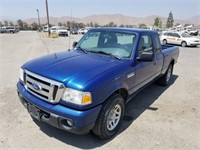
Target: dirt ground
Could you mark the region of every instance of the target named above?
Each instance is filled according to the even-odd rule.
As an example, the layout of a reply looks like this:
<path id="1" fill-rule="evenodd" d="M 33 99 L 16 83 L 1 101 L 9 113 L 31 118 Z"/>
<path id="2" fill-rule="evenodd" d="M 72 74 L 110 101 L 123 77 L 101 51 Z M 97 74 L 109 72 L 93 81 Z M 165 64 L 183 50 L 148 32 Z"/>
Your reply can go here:
<path id="1" fill-rule="evenodd" d="M 18 80 L 20 66 L 25 62 L 36 57 L 56 52 L 67 50 L 74 41 L 80 39 L 81 35 L 72 35 L 70 42 L 68 37 L 62 37 L 53 39 L 45 38 L 44 33 L 30 32 L 22 32 L 15 34 L 0 34 L 0 149 L 22 150 L 31 149 L 60 150 L 85 149 L 130 150 L 150 150 L 154 149 L 161 150 L 171 150 L 175 149 L 188 150 L 195 150 L 200 149 L 200 47 L 196 48 L 180 48 L 180 53 L 178 62 L 175 66 L 171 85 L 167 87 L 162 87 L 154 83 L 148 87 L 127 104 L 126 109 L 126 118 L 119 132 L 113 139 L 106 141 L 100 140 L 90 133 L 84 136 L 76 135 L 57 129 L 46 124 L 37 121 L 33 121 L 27 111 L 19 101 L 16 90 L 16 84 Z"/>

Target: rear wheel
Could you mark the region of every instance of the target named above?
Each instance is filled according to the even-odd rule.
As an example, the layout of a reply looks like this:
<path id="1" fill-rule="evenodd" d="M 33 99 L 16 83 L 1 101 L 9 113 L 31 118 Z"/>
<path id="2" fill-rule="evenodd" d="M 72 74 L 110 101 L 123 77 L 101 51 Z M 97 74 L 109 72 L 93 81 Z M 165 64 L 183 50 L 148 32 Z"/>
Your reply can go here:
<path id="1" fill-rule="evenodd" d="M 124 108 L 125 108 L 124 104 L 124 100 L 121 95 L 117 94 L 113 94 L 103 106 L 103 107 L 97 119 L 95 126 L 92 131 L 97 136 L 102 139 L 108 139 L 110 138 L 117 133 L 118 130 L 122 121 L 122 119 L 124 115 Z"/>
<path id="2" fill-rule="evenodd" d="M 167 44 L 167 40 L 165 38 L 163 41 L 164 46 L 165 45 Z"/>
<path id="3" fill-rule="evenodd" d="M 174 65 L 170 64 L 166 72 L 162 77 L 158 79 L 159 84 L 164 85 L 162 86 L 167 86 L 168 85 L 172 75 L 173 71 L 173 66 Z"/>
<path id="4" fill-rule="evenodd" d="M 184 40 L 181 44 L 182 47 L 186 47 L 187 45 L 187 44 Z"/>

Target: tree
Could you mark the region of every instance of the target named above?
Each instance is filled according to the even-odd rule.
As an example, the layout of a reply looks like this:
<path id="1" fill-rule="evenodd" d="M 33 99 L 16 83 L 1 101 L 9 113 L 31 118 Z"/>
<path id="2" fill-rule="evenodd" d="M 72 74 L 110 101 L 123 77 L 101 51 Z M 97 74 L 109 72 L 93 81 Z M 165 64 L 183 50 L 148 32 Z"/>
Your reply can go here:
<path id="1" fill-rule="evenodd" d="M 37 23 L 35 22 L 34 22 L 31 24 L 32 30 L 38 30 L 39 27 Z"/>
<path id="2" fill-rule="evenodd" d="M 85 24 L 84 23 L 80 23 L 78 24 L 79 28 L 84 28 L 85 26 Z"/>
<path id="3" fill-rule="evenodd" d="M 8 26 L 8 21 L 4 21 L 4 26 Z"/>
<path id="4" fill-rule="evenodd" d="M 66 24 L 68 30 L 70 30 L 71 24 L 70 20 L 69 22 L 68 20 Z"/>
<path id="5" fill-rule="evenodd" d="M 59 26 L 63 26 L 62 22 L 58 22 L 57 25 Z"/>
<path id="6" fill-rule="evenodd" d="M 162 26 L 162 20 L 161 19 L 157 17 L 158 18 L 155 18 L 154 22 L 154 26 L 161 28 Z"/>
<path id="7" fill-rule="evenodd" d="M 115 26 L 114 25 L 114 22 L 109 22 L 108 26 L 111 27 Z"/>
<path id="8" fill-rule="evenodd" d="M 125 27 L 122 23 L 119 27 L 125 28 L 123 27 Z"/>
<path id="9" fill-rule="evenodd" d="M 99 25 L 96 21 L 94 24 L 94 27 L 99 27 Z"/>
<path id="10" fill-rule="evenodd" d="M 25 22 L 23 24 L 23 28 L 24 30 L 28 30 L 29 29 L 29 25 Z"/>
<path id="11" fill-rule="evenodd" d="M 147 25 L 145 24 L 139 24 L 139 28 L 147 29 Z"/>
<path id="12" fill-rule="evenodd" d="M 173 25 L 174 21 L 172 12 L 171 10 L 167 19 L 166 27 L 168 28 L 173 27 Z"/>
<path id="13" fill-rule="evenodd" d="M 14 23 L 13 22 L 9 22 L 10 27 L 11 26 L 14 26 Z"/>
<path id="14" fill-rule="evenodd" d="M 16 21 L 18 22 L 17 23 L 20 29 L 23 29 L 23 24 L 24 24 L 22 20 L 20 19 Z"/>
<path id="15" fill-rule="evenodd" d="M 3 25 L 1 21 L 0 22 L 0 27 L 4 26 Z"/>
<path id="16" fill-rule="evenodd" d="M 94 27 L 94 26 L 93 22 L 90 22 L 90 27 Z"/>

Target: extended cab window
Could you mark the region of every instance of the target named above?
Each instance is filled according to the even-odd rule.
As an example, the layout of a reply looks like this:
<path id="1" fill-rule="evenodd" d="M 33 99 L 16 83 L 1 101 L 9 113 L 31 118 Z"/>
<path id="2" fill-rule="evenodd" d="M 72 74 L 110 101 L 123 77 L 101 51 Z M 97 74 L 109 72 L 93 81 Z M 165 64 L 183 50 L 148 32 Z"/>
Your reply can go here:
<path id="1" fill-rule="evenodd" d="M 154 45 L 155 51 L 156 53 L 160 53 L 162 48 L 161 49 L 160 39 L 158 35 L 154 35 L 153 38 Z"/>
<path id="2" fill-rule="evenodd" d="M 140 39 L 138 51 L 138 56 L 143 52 L 148 52 L 153 53 L 152 40 L 151 36 L 147 35 L 142 35 Z"/>

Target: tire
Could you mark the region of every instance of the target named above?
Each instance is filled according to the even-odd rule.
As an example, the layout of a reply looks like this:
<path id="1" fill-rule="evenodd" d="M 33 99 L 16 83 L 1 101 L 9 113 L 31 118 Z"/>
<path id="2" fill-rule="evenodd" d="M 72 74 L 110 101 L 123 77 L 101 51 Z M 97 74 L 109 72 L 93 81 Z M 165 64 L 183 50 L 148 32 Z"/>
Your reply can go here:
<path id="1" fill-rule="evenodd" d="M 117 94 L 113 94 L 106 102 L 107 103 L 103 104 L 101 111 L 97 119 L 95 126 L 92 130 L 93 133 L 98 137 L 105 140 L 110 138 L 116 134 L 121 124 L 123 119 L 125 106 L 124 101 L 124 100 L 121 95 Z"/>
<path id="2" fill-rule="evenodd" d="M 167 40 L 165 38 L 163 41 L 164 46 L 165 45 L 167 44 Z"/>
<path id="3" fill-rule="evenodd" d="M 161 85 L 166 86 L 169 84 L 173 71 L 173 66 L 174 65 L 170 64 L 166 72 L 163 76 L 158 79 L 158 83 Z"/>
<path id="4" fill-rule="evenodd" d="M 182 47 L 186 47 L 187 45 L 187 44 L 184 40 L 181 44 Z"/>

